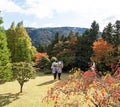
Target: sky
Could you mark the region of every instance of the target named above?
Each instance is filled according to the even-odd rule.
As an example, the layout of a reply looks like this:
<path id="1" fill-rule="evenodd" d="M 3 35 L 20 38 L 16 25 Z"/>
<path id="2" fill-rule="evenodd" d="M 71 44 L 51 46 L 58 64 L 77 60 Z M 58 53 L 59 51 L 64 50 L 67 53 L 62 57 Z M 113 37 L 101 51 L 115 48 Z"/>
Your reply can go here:
<path id="1" fill-rule="evenodd" d="M 0 15 L 3 19 L 4 23 L 2 24 L 6 30 L 7 29 L 11 26 L 12 21 L 13 23 L 14 21 L 16 25 L 19 22 L 23 21 L 25 27 L 33 27 L 37 28 L 46 27 L 66 27 L 64 26 L 79 27 L 90 28 L 92 23 L 94 20 L 98 23 L 100 27 L 100 31 L 102 31 L 105 26 L 110 22 L 113 24 L 114 24 L 116 20 L 120 20 L 120 0 L 0 0 L 0 9 L 1 13 Z"/>

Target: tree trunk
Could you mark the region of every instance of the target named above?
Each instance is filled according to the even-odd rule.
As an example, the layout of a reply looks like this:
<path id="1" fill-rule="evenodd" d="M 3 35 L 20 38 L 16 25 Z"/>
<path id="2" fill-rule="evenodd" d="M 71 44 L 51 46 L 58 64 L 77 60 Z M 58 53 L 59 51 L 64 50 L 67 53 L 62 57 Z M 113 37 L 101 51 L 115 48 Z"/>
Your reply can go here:
<path id="1" fill-rule="evenodd" d="M 22 93 L 23 85 L 25 83 L 21 83 L 20 86 L 20 93 Z"/>

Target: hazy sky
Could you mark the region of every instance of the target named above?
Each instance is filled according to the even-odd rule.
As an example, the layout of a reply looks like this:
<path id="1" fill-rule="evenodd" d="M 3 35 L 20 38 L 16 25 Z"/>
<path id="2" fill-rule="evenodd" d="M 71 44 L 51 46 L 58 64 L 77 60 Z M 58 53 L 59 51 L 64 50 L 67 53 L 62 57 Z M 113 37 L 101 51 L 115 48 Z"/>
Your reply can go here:
<path id="1" fill-rule="evenodd" d="M 120 20 L 120 0 L 0 0 L 0 8 L 1 12 L 0 16 L 2 16 L 4 21 L 3 25 L 6 29 L 10 27 L 10 26 L 13 21 L 17 24 L 18 22 L 23 21 L 25 27 L 37 27 L 35 28 L 44 27 L 59 27 L 63 26 L 80 27 L 85 27 L 90 28 L 91 24 L 95 19 L 99 25 L 101 30 L 110 22 L 112 22 L 114 24 L 116 20 Z"/>

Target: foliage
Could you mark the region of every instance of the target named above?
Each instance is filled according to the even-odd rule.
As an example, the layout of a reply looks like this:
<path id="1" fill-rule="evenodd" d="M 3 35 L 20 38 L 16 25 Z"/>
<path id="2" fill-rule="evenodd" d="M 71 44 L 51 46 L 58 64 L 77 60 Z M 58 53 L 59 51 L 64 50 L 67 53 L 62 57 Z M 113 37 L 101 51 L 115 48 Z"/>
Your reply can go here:
<path id="1" fill-rule="evenodd" d="M 42 52 L 42 53 L 46 51 L 45 46 L 41 45 L 37 46 L 36 47 L 38 52 Z"/>
<path id="2" fill-rule="evenodd" d="M 97 75 L 95 75 L 89 71 L 88 71 L 84 73 L 80 70 L 79 69 L 74 71 L 76 72 L 72 74 L 74 75 L 69 75 L 68 79 L 64 81 L 60 81 L 53 86 L 55 87 L 52 87 L 48 90 L 47 95 L 47 96 L 43 98 L 42 102 L 47 104 L 45 105 L 48 106 L 50 105 L 48 104 L 53 104 L 54 107 L 94 107 L 92 106 L 99 107 L 119 107 L 120 103 L 120 90 L 119 92 L 120 86 L 120 79 L 117 79 L 112 77 L 109 74 L 101 78 L 97 77 Z"/>
<path id="3" fill-rule="evenodd" d="M 31 40 L 25 29 L 23 25 L 23 22 L 19 22 L 21 23 L 18 23 L 16 27 L 15 26 L 13 22 L 10 28 L 11 29 L 8 29 L 6 33 L 7 33 L 8 43 L 8 48 L 9 48 L 11 52 L 11 56 L 12 62 L 28 61 L 29 62 L 33 60 L 36 53 L 36 50 L 34 46 L 32 46 Z"/>
<path id="4" fill-rule="evenodd" d="M 51 57 L 51 62 L 57 61 L 57 58 L 55 57 Z"/>
<path id="5" fill-rule="evenodd" d="M 108 41 L 105 41 L 101 38 L 98 39 L 98 40 L 93 43 L 93 50 L 94 52 L 91 58 L 91 59 L 97 63 L 98 63 L 98 68 L 101 68 L 99 70 L 105 71 L 104 70 L 104 66 L 109 66 L 114 63 L 114 56 L 113 58 L 114 50 L 115 50 L 113 45 L 108 43 L 106 42 Z"/>
<path id="6" fill-rule="evenodd" d="M 120 20 L 118 20 L 114 23 L 116 24 L 111 25 L 113 24 L 110 23 L 104 28 L 102 36 L 104 40 L 105 40 L 109 43 L 113 44 L 115 49 L 114 52 L 113 56 L 114 58 L 114 62 L 118 60 L 120 56 L 119 52 L 120 38 Z"/>
<path id="7" fill-rule="evenodd" d="M 20 91 L 22 94 L 22 89 L 25 82 L 26 82 L 31 78 L 32 78 L 35 72 L 34 69 L 30 63 L 24 62 L 19 62 L 17 63 L 13 63 L 12 65 L 13 75 L 14 79 L 18 79 L 17 80 L 20 85 Z"/>
<path id="8" fill-rule="evenodd" d="M 48 53 L 43 53 L 37 52 L 35 56 L 35 61 L 36 63 L 40 63 L 42 57 L 45 56 L 47 58 L 48 58 L 50 57 L 46 54 Z"/>
<path id="9" fill-rule="evenodd" d="M 15 62 L 25 61 L 30 62 L 31 62 L 32 58 L 31 60 L 31 53 L 29 48 L 28 47 L 27 41 L 25 39 L 21 38 L 19 38 L 18 41 L 20 41 L 16 44 L 15 51 L 15 57 L 14 55 Z"/>
<path id="10" fill-rule="evenodd" d="M 1 81 L 10 80 L 12 76 L 11 73 L 12 75 L 11 71 L 10 56 L 10 52 L 7 46 L 8 45 L 7 42 L 7 38 L 4 30 L 3 27 L 0 26 L 0 83 Z M 1 17 L 0 16 L 0 25 L 3 21 Z"/>
<path id="11" fill-rule="evenodd" d="M 116 24 L 111 25 L 113 24 L 110 23 L 104 28 L 103 33 L 102 35 L 103 39 L 112 44 L 116 46 L 120 44 L 120 20 L 118 20 L 114 23 Z"/>
<path id="12" fill-rule="evenodd" d="M 75 55 L 76 53 L 76 63 L 75 63 L 78 68 L 79 66 L 82 70 L 86 71 L 88 68 L 88 62 L 92 61 L 91 60 L 90 57 L 92 56 L 93 52 L 92 45 L 94 41 L 98 38 L 99 31 L 99 27 L 98 23 L 95 22 L 97 21 L 93 21 L 92 25 L 91 23 L 91 28 L 86 30 L 83 34 L 84 35 L 78 36 L 78 42 L 77 40 Z"/>
<path id="13" fill-rule="evenodd" d="M 114 38 L 113 34 L 114 30 L 113 29 L 113 25 L 111 23 L 107 23 L 109 24 L 104 28 L 102 36 L 104 40 L 108 42 L 109 43 L 115 44 L 112 42 L 114 42 L 113 39 Z"/>
<path id="14" fill-rule="evenodd" d="M 40 61 L 39 66 L 41 66 L 45 69 L 44 70 L 48 68 L 49 69 L 51 65 L 50 60 L 50 59 L 45 56 L 42 56 Z"/>

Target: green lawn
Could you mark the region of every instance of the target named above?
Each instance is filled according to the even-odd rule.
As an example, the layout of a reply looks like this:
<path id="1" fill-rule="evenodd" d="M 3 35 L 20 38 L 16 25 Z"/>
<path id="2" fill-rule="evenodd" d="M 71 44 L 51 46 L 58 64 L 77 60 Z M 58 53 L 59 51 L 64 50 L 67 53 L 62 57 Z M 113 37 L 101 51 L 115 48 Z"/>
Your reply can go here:
<path id="1" fill-rule="evenodd" d="M 44 107 L 46 106 L 41 103 L 42 98 L 45 96 L 48 89 L 57 82 L 58 82 L 58 80 L 56 81 L 53 80 L 53 76 L 52 74 L 46 75 L 42 74 L 44 73 L 41 73 L 37 74 L 37 75 L 35 79 L 31 79 L 27 82 L 24 84 L 23 89 L 23 93 L 21 94 L 19 94 L 20 87 L 17 81 L 11 82 L 7 82 L 3 84 L 0 84 L 0 107 Z M 68 74 L 62 74 L 62 78 L 61 78 L 62 80 L 65 79 Z"/>

